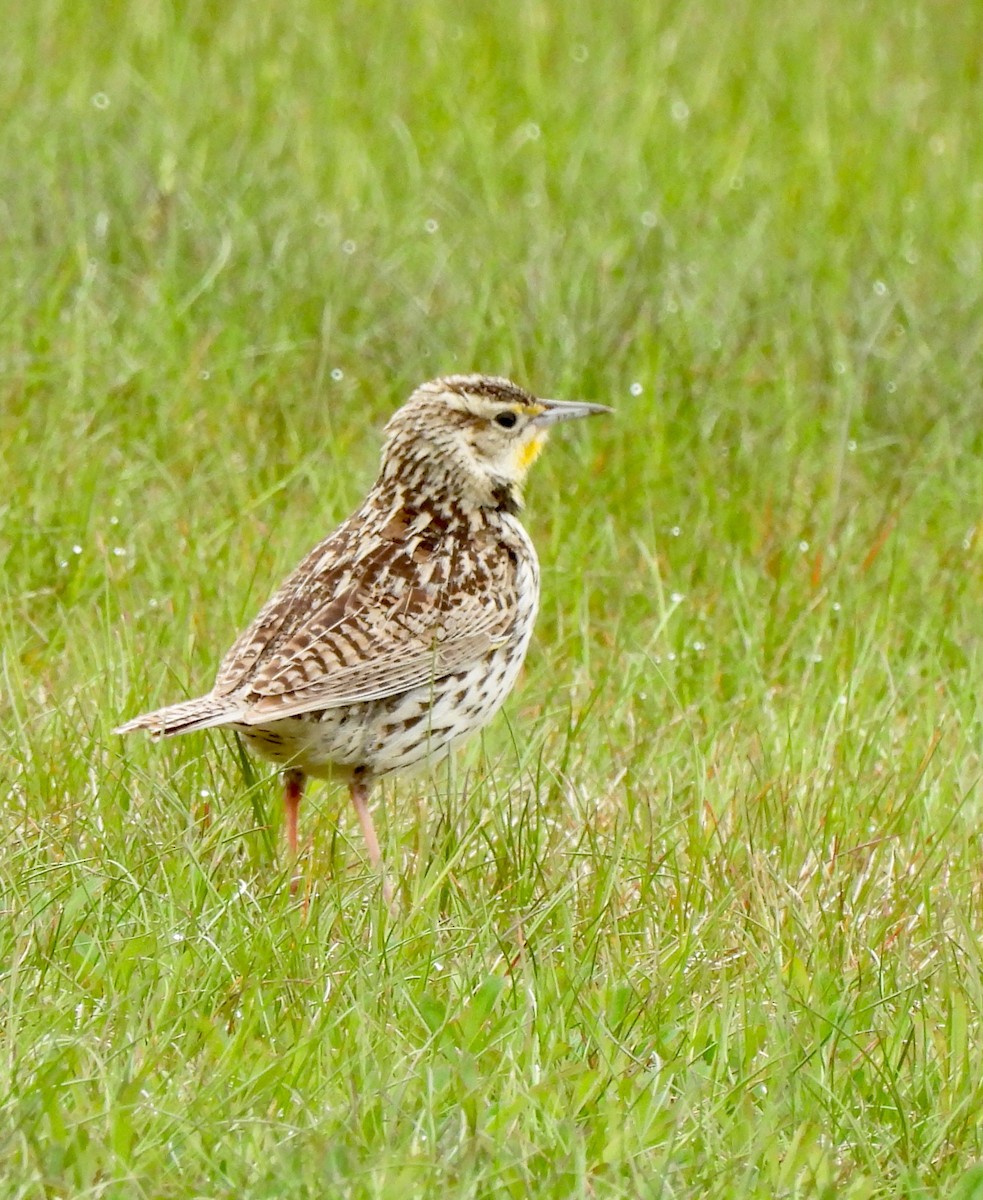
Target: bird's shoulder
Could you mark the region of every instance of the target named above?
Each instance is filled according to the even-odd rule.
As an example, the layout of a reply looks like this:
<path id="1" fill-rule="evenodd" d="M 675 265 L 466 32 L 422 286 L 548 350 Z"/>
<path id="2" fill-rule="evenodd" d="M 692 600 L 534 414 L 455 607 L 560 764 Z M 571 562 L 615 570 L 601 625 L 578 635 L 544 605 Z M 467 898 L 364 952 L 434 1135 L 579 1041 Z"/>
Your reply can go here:
<path id="1" fill-rule="evenodd" d="M 416 647 L 432 636 L 453 638 L 506 625 L 514 603 L 519 564 L 526 543 L 495 521 L 470 521 L 453 509 L 420 507 L 409 503 L 373 504 L 368 502 L 307 555 L 232 646 L 220 666 L 214 690 L 221 695 L 244 690 L 261 695 L 285 692 L 320 678 Z"/>

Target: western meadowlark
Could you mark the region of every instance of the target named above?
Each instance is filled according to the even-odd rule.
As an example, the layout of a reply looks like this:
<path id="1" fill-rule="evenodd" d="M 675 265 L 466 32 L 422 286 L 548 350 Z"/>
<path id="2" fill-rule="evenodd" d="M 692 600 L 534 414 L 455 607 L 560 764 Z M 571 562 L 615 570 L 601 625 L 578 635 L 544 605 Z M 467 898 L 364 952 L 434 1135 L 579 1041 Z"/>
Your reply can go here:
<path id="1" fill-rule="evenodd" d="M 380 850 L 368 805 L 369 786 L 377 779 L 431 762 L 489 722 L 513 687 L 528 647 L 539 601 L 539 568 L 534 546 L 519 519 L 521 483 L 555 423 L 612 410 L 597 404 L 539 399 L 505 378 L 457 374 L 422 384 L 388 422 L 379 476 L 360 507 L 302 561 L 224 657 L 210 693 L 133 718 L 115 731 L 148 730 L 155 739 L 223 725 L 238 731 L 256 753 L 284 767 L 285 837 L 294 860 L 298 851 L 298 813 L 307 776 L 347 782 L 373 868 L 380 868 Z"/>

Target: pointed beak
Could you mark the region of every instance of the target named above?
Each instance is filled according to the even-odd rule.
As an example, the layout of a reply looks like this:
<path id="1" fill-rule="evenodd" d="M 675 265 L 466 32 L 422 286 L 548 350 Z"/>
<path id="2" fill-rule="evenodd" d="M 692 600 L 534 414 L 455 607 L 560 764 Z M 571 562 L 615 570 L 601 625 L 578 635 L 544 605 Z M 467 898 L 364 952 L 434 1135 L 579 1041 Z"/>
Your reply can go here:
<path id="1" fill-rule="evenodd" d="M 548 427 L 561 422 L 590 416 L 614 412 L 611 408 L 600 404 L 577 401 L 564 401 L 544 399 L 539 399 L 539 403 L 544 406 L 544 410 L 534 418 L 531 423 L 540 427 Z"/>

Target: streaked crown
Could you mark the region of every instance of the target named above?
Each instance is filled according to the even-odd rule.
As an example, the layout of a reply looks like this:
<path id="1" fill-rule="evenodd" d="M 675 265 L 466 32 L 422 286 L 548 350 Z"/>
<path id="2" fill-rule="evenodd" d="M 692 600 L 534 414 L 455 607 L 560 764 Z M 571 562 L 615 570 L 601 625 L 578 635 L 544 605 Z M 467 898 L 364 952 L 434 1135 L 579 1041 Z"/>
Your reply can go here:
<path id="1" fill-rule="evenodd" d="M 477 374 L 461 374 L 442 377 L 422 384 L 415 391 L 411 399 L 424 395 L 467 397 L 506 404 L 511 404 L 532 408 L 540 405 L 536 397 L 507 378 Z"/>

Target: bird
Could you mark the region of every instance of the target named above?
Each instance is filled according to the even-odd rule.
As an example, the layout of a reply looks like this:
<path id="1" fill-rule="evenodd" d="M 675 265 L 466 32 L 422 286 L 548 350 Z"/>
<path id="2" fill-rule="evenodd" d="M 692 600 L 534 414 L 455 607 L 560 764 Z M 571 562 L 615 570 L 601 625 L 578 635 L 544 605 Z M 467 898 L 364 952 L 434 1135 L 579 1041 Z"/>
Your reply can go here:
<path id="1" fill-rule="evenodd" d="M 114 733 L 148 732 L 155 740 L 220 726 L 235 730 L 253 752 L 283 769 L 284 835 L 292 862 L 299 861 L 298 814 L 309 777 L 347 784 L 372 869 L 380 874 L 386 900 L 393 901 L 369 804 L 371 786 L 379 780 L 431 766 L 490 721 L 513 688 L 526 655 L 539 605 L 540 569 L 533 542 L 520 519 L 523 480 L 555 424 L 613 411 L 601 404 L 540 398 L 505 378 L 477 373 L 443 376 L 418 386 L 386 423 L 379 475 L 360 506 L 301 561 L 224 656 L 210 692 L 126 720 Z"/>

